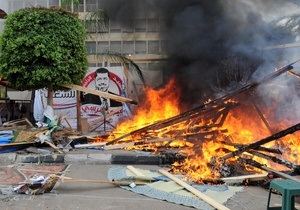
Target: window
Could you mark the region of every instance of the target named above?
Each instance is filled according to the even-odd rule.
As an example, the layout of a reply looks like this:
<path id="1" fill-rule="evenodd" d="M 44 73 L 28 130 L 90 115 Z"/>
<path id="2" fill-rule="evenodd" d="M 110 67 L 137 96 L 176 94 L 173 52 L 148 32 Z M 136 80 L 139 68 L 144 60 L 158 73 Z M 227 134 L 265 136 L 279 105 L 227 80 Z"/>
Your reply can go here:
<path id="1" fill-rule="evenodd" d="M 110 50 L 113 51 L 121 53 L 121 41 L 111 41 L 110 44 Z"/>
<path id="2" fill-rule="evenodd" d="M 135 54 L 146 54 L 146 41 L 136 41 L 135 44 Z"/>
<path id="3" fill-rule="evenodd" d="M 110 63 L 110 67 L 112 67 L 121 66 L 121 63 Z"/>
<path id="4" fill-rule="evenodd" d="M 92 20 L 88 20 L 90 21 L 84 21 L 84 23 L 87 33 L 96 33 L 97 31 L 97 26 L 96 28 L 97 24 L 96 21 Z"/>
<path id="5" fill-rule="evenodd" d="M 98 48 L 97 52 L 100 53 L 102 53 L 108 50 L 109 48 L 109 42 L 107 41 L 98 41 L 97 50 Z"/>
<path id="6" fill-rule="evenodd" d="M 167 52 L 167 41 L 161 41 L 161 53 L 162 53 L 166 54 Z"/>
<path id="7" fill-rule="evenodd" d="M 76 12 L 84 12 L 84 0 L 78 0 L 78 5 L 74 4 L 73 5 L 73 11 Z"/>
<path id="8" fill-rule="evenodd" d="M 148 41 L 148 54 L 158 54 L 160 53 L 159 48 L 159 41 Z"/>
<path id="9" fill-rule="evenodd" d="M 120 27 L 119 23 L 111 21 L 110 22 L 110 32 L 113 33 L 121 33 L 121 25 Z"/>
<path id="10" fill-rule="evenodd" d="M 162 68 L 162 63 L 156 62 L 152 62 L 154 63 L 148 63 L 148 70 L 151 71 L 160 71 Z"/>
<path id="11" fill-rule="evenodd" d="M 148 30 L 146 31 L 151 32 L 158 32 L 159 30 L 159 20 L 157 19 L 148 19 Z"/>
<path id="12" fill-rule="evenodd" d="M 135 32 L 146 32 L 146 19 L 136 19 L 135 22 Z"/>
<path id="13" fill-rule="evenodd" d="M 97 67 L 97 63 L 89 63 L 89 67 Z"/>
<path id="14" fill-rule="evenodd" d="M 59 6 L 59 0 L 49 0 L 49 7 L 52 6 Z"/>
<path id="15" fill-rule="evenodd" d="M 133 54 L 134 52 L 134 45 L 133 41 L 123 41 L 123 46 L 122 53 L 125 54 Z"/>
<path id="16" fill-rule="evenodd" d="M 27 7 L 36 6 L 36 2 L 33 0 L 24 0 L 24 4 L 25 2 L 24 7 Z M 39 1 L 39 5 L 42 5 L 40 3 Z"/>
<path id="17" fill-rule="evenodd" d="M 132 19 L 126 19 L 128 20 L 124 20 L 122 26 L 123 26 L 122 28 L 122 32 L 125 33 L 133 33 L 134 24 L 134 20 Z"/>
<path id="18" fill-rule="evenodd" d="M 103 33 L 107 33 L 108 31 L 108 26 L 104 21 L 96 20 L 85 20 L 84 23 L 87 33 L 98 33 L 96 32 Z"/>
<path id="19" fill-rule="evenodd" d="M 108 33 L 109 31 L 109 24 L 107 23 L 103 20 L 97 20 L 97 31 L 100 33 Z"/>
<path id="20" fill-rule="evenodd" d="M 147 63 L 137 63 L 137 64 L 141 70 L 143 70 L 147 69 Z"/>
<path id="21" fill-rule="evenodd" d="M 165 19 L 161 19 L 160 22 L 160 32 L 166 32 L 167 30 L 167 20 Z"/>
<path id="22" fill-rule="evenodd" d="M 86 0 L 86 12 L 92 12 L 96 11 L 98 7 L 97 6 L 97 0 Z"/>
<path id="23" fill-rule="evenodd" d="M 89 54 L 96 54 L 96 42 L 86 42 L 87 52 Z"/>

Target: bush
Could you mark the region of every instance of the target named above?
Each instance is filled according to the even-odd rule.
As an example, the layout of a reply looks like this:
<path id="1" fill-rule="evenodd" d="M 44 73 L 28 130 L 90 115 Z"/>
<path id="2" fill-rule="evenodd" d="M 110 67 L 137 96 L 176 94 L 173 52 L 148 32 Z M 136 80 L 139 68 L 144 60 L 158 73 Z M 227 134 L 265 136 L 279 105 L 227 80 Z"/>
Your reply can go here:
<path id="1" fill-rule="evenodd" d="M 52 86 L 56 90 L 62 89 L 58 84 L 80 84 L 87 71 L 88 65 L 86 49 L 84 41 L 85 39 L 85 30 L 79 18 L 74 14 L 57 7 L 46 8 L 42 7 L 31 7 L 20 10 L 8 15 L 3 33 L 0 38 L 0 76 L 8 81 L 12 87 L 18 90 L 32 90 Z"/>

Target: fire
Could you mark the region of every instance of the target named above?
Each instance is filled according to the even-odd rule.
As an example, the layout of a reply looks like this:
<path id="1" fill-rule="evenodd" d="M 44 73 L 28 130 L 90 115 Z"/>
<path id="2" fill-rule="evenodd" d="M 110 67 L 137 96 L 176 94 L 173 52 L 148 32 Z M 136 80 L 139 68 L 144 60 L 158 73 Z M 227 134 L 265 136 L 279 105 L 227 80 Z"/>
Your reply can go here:
<path id="1" fill-rule="evenodd" d="M 174 77 L 165 87 L 158 90 L 154 90 L 150 88 L 145 88 L 144 90 L 146 95 L 144 100 L 138 107 L 134 116 L 132 120 L 126 121 L 118 125 L 114 131 L 116 135 L 113 137 L 118 137 L 118 136 L 138 129 L 155 122 L 172 117 L 180 113 L 178 106 L 179 91 L 176 87 Z"/>
<path id="2" fill-rule="evenodd" d="M 238 163 L 236 155 L 223 161 L 222 157 L 240 148 L 248 145 L 272 135 L 275 131 L 271 131 L 267 121 L 262 119 L 270 119 L 271 107 L 265 111 L 263 116 L 257 109 L 253 103 L 246 103 L 242 100 L 242 105 L 235 107 L 228 107 L 230 102 L 233 105 L 238 102 L 230 101 L 223 101 L 224 105 L 217 104 L 209 107 L 216 108 L 215 113 L 207 112 L 203 112 L 216 116 L 220 115 L 218 119 L 203 119 L 193 122 L 194 119 L 187 119 L 181 122 L 161 128 L 152 130 L 147 130 L 147 136 L 144 132 L 142 137 L 140 134 L 131 135 L 131 132 L 140 129 L 144 127 L 181 114 L 178 101 L 179 91 L 176 87 L 174 78 L 163 89 L 155 90 L 148 88 L 145 89 L 145 99 L 138 107 L 132 120 L 120 123 L 109 138 L 112 140 L 125 134 L 129 134 L 126 139 L 122 139 L 122 141 L 135 141 L 149 139 L 154 141 L 151 143 L 147 142 L 147 147 L 153 151 L 160 147 L 170 147 L 181 148 L 180 153 L 187 157 L 181 162 L 177 162 L 173 164 L 173 171 L 183 173 L 195 180 L 202 180 L 208 178 L 215 178 L 221 176 L 229 170 L 226 163 Z M 267 148 L 278 148 L 284 153 L 280 158 L 284 158 L 298 164 L 297 154 L 299 153 L 299 138 L 296 134 L 287 136 L 278 140 L 262 145 Z M 241 157 L 247 157 L 258 162 L 263 165 L 271 166 L 278 171 L 281 168 L 269 160 L 253 155 L 247 151 L 237 156 Z M 127 149 L 141 149 L 146 145 L 137 144 Z M 284 122 L 283 125 L 277 125 L 278 132 L 288 123 Z M 244 167 L 255 172 L 261 171 L 252 167 Z M 211 103 L 210 99 L 205 103 Z M 276 157 L 276 154 L 269 154 Z M 220 170 L 221 166 L 223 171 Z"/>

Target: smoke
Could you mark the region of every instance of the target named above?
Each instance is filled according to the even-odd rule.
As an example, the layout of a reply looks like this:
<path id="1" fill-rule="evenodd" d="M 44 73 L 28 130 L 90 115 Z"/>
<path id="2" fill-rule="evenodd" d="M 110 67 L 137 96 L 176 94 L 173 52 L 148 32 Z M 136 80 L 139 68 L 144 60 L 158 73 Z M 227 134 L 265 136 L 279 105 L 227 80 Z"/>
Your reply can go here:
<path id="1" fill-rule="evenodd" d="M 264 50 L 265 47 L 294 42 L 293 38 L 289 32 L 277 27 L 272 21 L 291 13 L 297 7 L 289 1 L 281 0 L 232 0 L 228 1 L 220 0 L 207 1 L 199 0 L 154 0 L 148 1 L 118 0 L 110 1 L 102 1 L 109 15 L 113 20 L 130 27 L 125 20 L 141 15 L 152 16 L 156 13 L 160 20 L 165 20 L 164 24 L 166 28 L 163 34 L 167 39 L 167 50 L 169 61 L 166 65 L 164 74 L 166 84 L 171 76 L 176 78 L 177 84 L 182 91 L 181 98 L 182 105 L 190 107 L 198 105 L 205 100 L 215 98 L 217 94 L 225 90 L 238 87 L 250 81 L 272 72 L 279 65 L 278 61 L 282 59 L 284 55 L 280 52 L 272 50 Z"/>

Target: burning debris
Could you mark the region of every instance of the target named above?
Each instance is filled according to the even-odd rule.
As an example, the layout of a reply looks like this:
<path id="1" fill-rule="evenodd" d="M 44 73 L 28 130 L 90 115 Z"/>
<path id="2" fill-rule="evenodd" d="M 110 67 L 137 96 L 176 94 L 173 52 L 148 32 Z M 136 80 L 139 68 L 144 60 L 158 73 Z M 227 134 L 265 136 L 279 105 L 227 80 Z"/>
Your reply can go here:
<path id="1" fill-rule="evenodd" d="M 295 158 L 290 161 L 277 157 L 281 155 L 288 158 L 286 150 L 283 154 L 282 148 L 277 145 L 287 145 L 284 147 L 289 147 L 288 143 L 282 138 L 299 130 L 299 124 L 290 127 L 275 133 L 272 130 L 267 119 L 258 105 L 253 99 L 253 92 L 256 87 L 264 84 L 293 69 L 292 65 L 300 61 L 298 60 L 288 65 L 283 67 L 271 74 L 256 82 L 253 82 L 240 88 L 233 92 L 215 100 L 208 101 L 202 105 L 181 114 L 175 114 L 178 112 L 173 112 L 172 116 L 168 118 L 154 118 L 157 122 L 135 128 L 129 127 L 136 124 L 143 125 L 150 120 L 144 115 L 137 114 L 136 118 L 131 121 L 120 124 L 112 134 L 106 138 L 99 138 L 98 141 L 106 142 L 103 146 L 107 148 L 114 145 L 120 148 L 147 150 L 158 153 L 163 153 L 174 148 L 178 149 L 176 153 L 178 161 L 174 160 L 173 171 L 180 171 L 180 173 L 186 174 L 195 180 L 201 181 L 202 179 L 224 177 L 254 173 L 263 170 L 270 172 L 261 166 L 270 164 L 275 167 L 274 162 L 282 166 L 277 168 L 289 168 L 295 173 L 299 173 L 299 166 Z M 250 113 L 251 108 L 256 113 L 257 119 L 254 119 L 255 123 L 248 121 L 247 123 L 253 127 L 253 132 L 243 133 L 247 130 L 241 130 L 237 131 L 238 127 L 234 128 L 230 123 L 234 118 L 237 122 L 236 126 L 241 126 L 241 122 L 237 119 L 245 115 L 245 111 Z M 242 158 L 255 161 L 259 160 L 260 166 L 256 164 L 250 164 L 250 161 L 240 161 Z M 276 140 L 276 148 L 269 143 Z M 273 134 L 268 137 L 262 138 L 269 133 Z M 261 132 L 255 134 L 257 127 Z M 252 142 L 260 136 L 261 140 Z M 147 98 L 158 98 L 149 95 Z M 173 86 L 172 81 L 167 88 L 171 85 Z M 162 113 L 167 113 L 165 109 Z"/>

